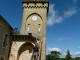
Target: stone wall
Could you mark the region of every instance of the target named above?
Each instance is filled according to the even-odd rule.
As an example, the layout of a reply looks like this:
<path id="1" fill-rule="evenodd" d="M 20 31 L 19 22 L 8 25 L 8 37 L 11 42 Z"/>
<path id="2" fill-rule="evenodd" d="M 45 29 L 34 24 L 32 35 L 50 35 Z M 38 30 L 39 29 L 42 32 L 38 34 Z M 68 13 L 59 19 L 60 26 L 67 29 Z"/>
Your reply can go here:
<path id="1" fill-rule="evenodd" d="M 25 59 L 30 60 L 32 54 L 32 50 L 33 46 L 31 42 L 27 42 L 23 41 L 24 42 L 20 41 L 13 41 L 12 44 L 10 55 L 9 60 L 27 60 Z"/>
<path id="2" fill-rule="evenodd" d="M 0 60 L 2 59 L 7 60 L 8 60 L 9 55 L 10 43 L 11 43 L 10 36 L 12 29 L 11 27 L 1 15 L 0 16 Z"/>

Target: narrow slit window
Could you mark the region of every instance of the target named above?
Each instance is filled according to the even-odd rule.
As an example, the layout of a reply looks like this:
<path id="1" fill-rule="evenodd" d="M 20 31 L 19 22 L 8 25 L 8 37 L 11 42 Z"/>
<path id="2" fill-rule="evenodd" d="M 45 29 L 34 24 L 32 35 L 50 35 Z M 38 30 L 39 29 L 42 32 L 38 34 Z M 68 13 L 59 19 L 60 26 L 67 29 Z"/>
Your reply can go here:
<path id="1" fill-rule="evenodd" d="M 27 30 L 28 32 L 30 28 L 30 24 L 28 24 L 28 30 Z"/>
<path id="2" fill-rule="evenodd" d="M 4 48 L 7 44 L 8 35 L 5 35 L 4 42 L 3 41 L 3 46 Z"/>
<path id="3" fill-rule="evenodd" d="M 38 26 L 38 30 L 40 33 L 40 23 Z"/>

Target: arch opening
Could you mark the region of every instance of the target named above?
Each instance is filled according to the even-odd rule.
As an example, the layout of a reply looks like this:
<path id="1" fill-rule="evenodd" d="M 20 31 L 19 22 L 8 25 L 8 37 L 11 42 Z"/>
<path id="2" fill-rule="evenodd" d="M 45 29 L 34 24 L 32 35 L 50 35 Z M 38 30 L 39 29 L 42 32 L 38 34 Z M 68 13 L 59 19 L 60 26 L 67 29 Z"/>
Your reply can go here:
<path id="1" fill-rule="evenodd" d="M 30 60 L 30 58 L 32 54 L 32 50 L 34 46 L 32 45 L 34 44 L 32 44 L 28 42 L 29 43 L 24 43 L 19 49 L 18 51 L 17 60 L 27 60 L 25 59 Z"/>

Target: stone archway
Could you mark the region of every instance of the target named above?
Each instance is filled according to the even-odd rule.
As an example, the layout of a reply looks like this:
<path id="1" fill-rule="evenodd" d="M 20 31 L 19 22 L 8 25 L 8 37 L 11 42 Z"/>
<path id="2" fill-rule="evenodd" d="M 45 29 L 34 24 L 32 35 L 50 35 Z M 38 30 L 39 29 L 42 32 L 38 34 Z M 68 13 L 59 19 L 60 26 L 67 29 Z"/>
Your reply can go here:
<path id="1" fill-rule="evenodd" d="M 24 43 L 19 49 L 18 51 L 18 55 L 17 60 L 30 60 L 32 54 L 32 50 L 34 46 L 30 43 Z"/>

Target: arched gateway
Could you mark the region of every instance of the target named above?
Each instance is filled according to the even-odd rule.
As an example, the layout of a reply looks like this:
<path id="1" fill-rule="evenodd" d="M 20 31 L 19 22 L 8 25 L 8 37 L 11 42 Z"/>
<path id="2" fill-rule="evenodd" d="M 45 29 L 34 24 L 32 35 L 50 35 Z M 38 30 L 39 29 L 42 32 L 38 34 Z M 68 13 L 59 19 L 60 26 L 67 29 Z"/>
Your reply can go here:
<path id="1" fill-rule="evenodd" d="M 12 39 L 12 44 L 10 56 L 9 60 L 26 60 L 24 59 L 30 60 L 31 58 L 32 53 L 33 51 L 32 50 L 34 46 L 36 39 L 35 37 L 28 35 L 14 35 L 10 38 Z"/>
<path id="2" fill-rule="evenodd" d="M 32 54 L 32 50 L 34 46 L 29 42 L 24 43 L 21 47 L 20 47 L 18 51 L 17 60 L 23 60 L 27 59 L 30 60 L 30 58 Z"/>
<path id="3" fill-rule="evenodd" d="M 46 0 L 24 0 L 23 3 L 23 12 L 22 23 L 20 33 L 19 35 L 12 35 L 11 38 L 12 42 L 11 43 L 11 48 L 10 53 L 9 60 L 34 60 L 32 58 L 33 54 L 32 53 L 33 51 L 32 50 L 34 46 L 36 39 L 37 37 L 40 41 L 40 46 L 42 47 L 40 47 L 38 59 L 41 60 L 46 60 L 46 20 L 47 16 L 46 18 L 48 12 L 48 8 L 49 2 Z"/>

